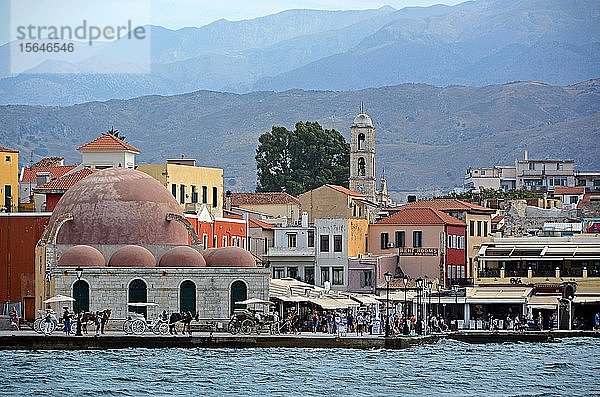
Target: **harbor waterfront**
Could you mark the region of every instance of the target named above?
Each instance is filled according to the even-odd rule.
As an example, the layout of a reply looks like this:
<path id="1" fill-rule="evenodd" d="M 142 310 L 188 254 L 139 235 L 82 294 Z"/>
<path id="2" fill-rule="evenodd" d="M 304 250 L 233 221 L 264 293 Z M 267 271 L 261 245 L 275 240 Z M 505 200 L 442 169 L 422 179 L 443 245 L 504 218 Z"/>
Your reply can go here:
<path id="1" fill-rule="evenodd" d="M 600 369 L 600 359 L 597 354 L 600 344 L 599 338 L 566 338 L 560 343 L 511 343 L 469 344 L 444 338 L 437 343 L 419 345 L 403 350 L 375 349 L 285 349 L 279 348 L 221 349 L 203 348 L 181 349 L 154 349 L 134 348 L 111 350 L 0 351 L 0 359 L 5 363 L 4 378 L 13 380 L 10 388 L 4 388 L 3 395 L 21 396 L 42 393 L 48 396 L 60 395 L 95 396 L 178 395 L 226 396 L 231 395 L 257 396 L 356 395 L 381 396 L 385 395 L 422 396 L 439 396 L 444 395 L 465 396 L 495 395 L 508 396 L 598 396 L 597 374 Z"/>

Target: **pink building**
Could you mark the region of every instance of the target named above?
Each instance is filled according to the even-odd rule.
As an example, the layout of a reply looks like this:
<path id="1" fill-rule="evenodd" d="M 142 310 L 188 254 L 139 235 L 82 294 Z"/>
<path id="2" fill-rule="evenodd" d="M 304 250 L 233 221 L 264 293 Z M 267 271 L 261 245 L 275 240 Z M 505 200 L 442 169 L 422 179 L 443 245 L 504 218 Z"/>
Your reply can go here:
<path id="1" fill-rule="evenodd" d="M 372 254 L 386 255 L 395 254 L 399 255 L 399 265 L 404 273 L 411 278 L 424 277 L 430 279 L 440 279 L 442 284 L 446 286 L 452 285 L 454 280 L 463 280 L 467 277 L 465 240 L 466 236 L 466 224 L 459 220 L 441 211 L 429 208 L 405 208 L 392 215 L 369 226 L 368 247 L 368 252 Z"/>

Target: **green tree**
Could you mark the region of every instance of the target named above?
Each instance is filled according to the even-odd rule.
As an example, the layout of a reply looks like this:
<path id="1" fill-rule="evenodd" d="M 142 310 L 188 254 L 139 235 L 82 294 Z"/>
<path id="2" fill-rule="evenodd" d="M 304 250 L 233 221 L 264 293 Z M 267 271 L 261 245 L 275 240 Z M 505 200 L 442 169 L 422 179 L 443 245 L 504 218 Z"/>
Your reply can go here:
<path id="1" fill-rule="evenodd" d="M 115 129 L 113 128 L 115 127 L 111 127 L 111 129 L 106 132 L 111 135 L 112 135 L 121 140 L 124 141 L 126 140 L 126 137 L 121 135 L 120 134 L 119 130 Z"/>
<path id="2" fill-rule="evenodd" d="M 298 122 L 293 131 L 288 131 L 285 127 L 273 126 L 271 131 L 262 134 L 259 138 L 259 145 L 256 152 L 257 171 L 258 181 L 257 192 L 281 191 L 296 195 L 327 183 L 348 186 L 350 146 L 338 131 L 324 129 L 316 122 Z"/>

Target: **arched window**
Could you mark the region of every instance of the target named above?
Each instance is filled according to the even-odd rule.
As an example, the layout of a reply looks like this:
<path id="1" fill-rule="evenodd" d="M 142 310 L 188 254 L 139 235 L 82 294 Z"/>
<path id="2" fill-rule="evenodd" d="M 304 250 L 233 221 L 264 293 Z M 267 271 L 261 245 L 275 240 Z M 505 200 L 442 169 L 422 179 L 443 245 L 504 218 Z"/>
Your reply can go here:
<path id="1" fill-rule="evenodd" d="M 89 312 L 89 285 L 86 281 L 82 280 L 77 280 L 73 285 L 73 297 L 76 301 L 73 302 L 73 308 L 75 313 L 78 313 L 81 309 L 81 312 Z"/>
<path id="2" fill-rule="evenodd" d="M 365 176 L 366 171 L 365 168 L 365 161 L 363 157 L 360 157 L 358 160 L 358 175 L 361 176 Z"/>
<path id="3" fill-rule="evenodd" d="M 129 284 L 128 293 L 128 303 L 134 303 L 147 302 L 147 285 L 143 280 L 139 279 L 135 279 Z M 128 311 L 139 313 L 144 315 L 144 317 L 147 317 L 147 307 L 143 306 L 129 306 Z"/>
<path id="4" fill-rule="evenodd" d="M 245 305 L 234 304 L 236 302 L 243 301 L 247 299 L 247 288 L 246 284 L 242 281 L 237 280 L 231 286 L 231 290 L 230 313 L 232 314 L 234 311 L 234 309 L 241 309 L 245 308 Z"/>
<path id="5" fill-rule="evenodd" d="M 179 304 L 180 308 L 180 312 L 184 312 L 189 311 L 195 314 L 196 310 L 196 287 L 195 283 L 189 280 L 181 282 L 180 289 L 180 300 Z"/>
<path id="6" fill-rule="evenodd" d="M 362 133 L 361 132 L 358 136 L 358 150 L 364 150 L 365 148 L 365 135 Z"/>

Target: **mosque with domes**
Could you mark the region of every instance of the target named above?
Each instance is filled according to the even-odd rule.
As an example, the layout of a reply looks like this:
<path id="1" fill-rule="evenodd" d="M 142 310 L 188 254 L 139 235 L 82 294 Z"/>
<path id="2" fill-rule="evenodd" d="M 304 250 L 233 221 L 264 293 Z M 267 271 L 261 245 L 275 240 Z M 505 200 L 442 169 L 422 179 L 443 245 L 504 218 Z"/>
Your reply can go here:
<path id="1" fill-rule="evenodd" d="M 125 319 L 128 311 L 136 311 L 152 316 L 160 311 L 198 311 L 200 318 L 226 320 L 232 313 L 235 303 L 250 297 L 268 299 L 270 269 L 259 266 L 251 253 L 239 247 L 228 247 L 203 250 L 194 229 L 187 220 L 180 205 L 164 186 L 147 174 L 128 168 L 112 168 L 98 171 L 82 180 L 67 191 L 57 204 L 47 227 L 36 248 L 36 296 L 41 298 L 36 303 L 38 309 L 43 307 L 42 298 L 60 294 L 68 296 L 81 296 L 81 310 L 112 309 L 112 318 Z M 145 307 L 128 303 L 157 303 L 156 313 Z M 79 267 L 83 270 L 79 281 L 75 269 Z"/>

